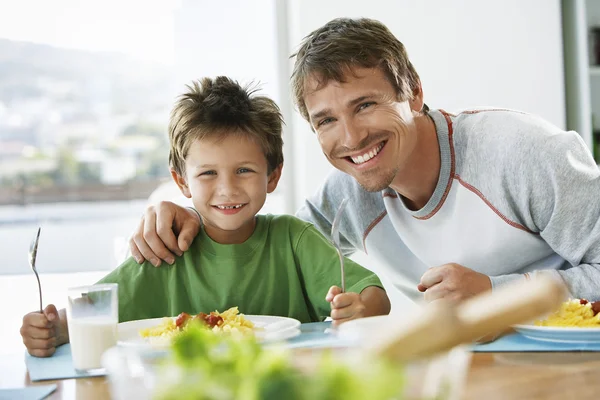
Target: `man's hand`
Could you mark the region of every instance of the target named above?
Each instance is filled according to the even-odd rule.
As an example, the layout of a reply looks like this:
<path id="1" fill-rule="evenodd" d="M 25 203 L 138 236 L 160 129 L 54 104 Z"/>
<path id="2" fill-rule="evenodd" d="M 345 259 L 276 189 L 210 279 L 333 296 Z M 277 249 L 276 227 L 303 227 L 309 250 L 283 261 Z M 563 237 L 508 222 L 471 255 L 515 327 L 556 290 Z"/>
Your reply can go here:
<path id="1" fill-rule="evenodd" d="M 200 229 L 200 220 L 198 214 L 193 210 L 188 209 L 167 201 L 162 201 L 157 205 L 148 207 L 138 227 L 129 241 L 130 248 L 132 255 L 139 264 L 148 259 L 155 267 L 161 266 L 161 259 L 169 264 L 173 264 L 175 260 L 175 254 L 180 256 L 187 250 Z"/>
<path id="2" fill-rule="evenodd" d="M 330 302 L 331 306 L 331 313 L 330 315 L 333 321 L 333 325 L 336 326 L 344 322 L 366 316 L 365 313 L 366 307 L 361 298 L 360 294 L 351 292 L 342 293 L 342 289 L 336 286 L 332 286 L 329 290 L 326 296 L 326 301 Z"/>
<path id="3" fill-rule="evenodd" d="M 68 332 L 66 318 L 64 311 L 59 314 L 54 305 L 48 305 L 41 314 L 39 311 L 30 313 L 24 316 L 22 325 L 20 332 L 24 343 L 28 351 L 32 356 L 41 357 L 48 357 L 54 354 L 58 346 L 68 342 Z"/>
<path id="4" fill-rule="evenodd" d="M 424 292 L 424 297 L 427 302 L 431 302 L 437 300 L 447 300 L 453 302 L 459 302 L 488 290 L 492 290 L 491 282 L 488 276 L 475 271 L 455 263 L 452 263 L 428 269 L 423 275 L 417 288 L 420 292 Z"/>

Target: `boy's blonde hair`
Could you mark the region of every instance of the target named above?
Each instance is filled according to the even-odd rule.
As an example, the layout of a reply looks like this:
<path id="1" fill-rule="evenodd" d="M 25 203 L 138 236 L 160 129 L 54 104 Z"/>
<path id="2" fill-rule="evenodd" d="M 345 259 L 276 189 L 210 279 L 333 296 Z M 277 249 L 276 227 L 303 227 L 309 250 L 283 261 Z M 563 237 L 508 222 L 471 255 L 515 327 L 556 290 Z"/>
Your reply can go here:
<path id="1" fill-rule="evenodd" d="M 262 147 L 267 160 L 269 173 L 283 163 L 283 148 L 282 131 L 283 119 L 279 108 L 273 100 L 264 96 L 255 96 L 256 89 L 240 86 L 236 81 L 224 76 L 213 78 L 203 78 L 188 85 L 188 91 L 179 97 L 171 113 L 169 128 L 170 151 L 169 156 L 169 165 L 182 177 L 185 173 L 185 159 L 193 141 L 208 138 L 219 139 L 231 134 L 242 135 L 252 138 Z"/>

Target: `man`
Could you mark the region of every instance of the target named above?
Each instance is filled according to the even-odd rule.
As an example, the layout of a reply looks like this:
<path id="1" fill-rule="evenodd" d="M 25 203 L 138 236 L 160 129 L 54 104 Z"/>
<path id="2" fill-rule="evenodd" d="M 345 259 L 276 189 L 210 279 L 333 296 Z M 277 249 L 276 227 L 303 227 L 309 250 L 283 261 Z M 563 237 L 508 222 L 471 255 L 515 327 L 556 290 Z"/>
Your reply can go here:
<path id="1" fill-rule="evenodd" d="M 475 110 L 453 115 L 440 110 L 431 110 L 425 105 L 419 76 L 410 62 L 403 46 L 383 24 L 369 19 L 336 19 L 306 36 L 297 54 L 292 79 L 292 88 L 299 111 L 313 129 L 325 155 L 338 171 L 331 174 L 321 188 L 297 213 L 299 217 L 311 222 L 325 235 L 329 234 L 337 205 L 346 197 L 349 202 L 340 230 L 344 251 L 348 254 L 360 249 L 383 260 L 382 273 L 388 276 L 397 288 L 415 300 L 423 294 L 426 301 L 443 300 L 459 301 L 511 281 L 546 273 L 564 281 L 572 296 L 600 300 L 600 172 L 587 148 L 576 133 L 563 131 L 535 116 L 508 110 Z M 169 203 L 163 203 L 157 207 L 149 208 L 130 244 L 134 257 L 150 259 L 157 266 L 162 258 L 171 264 L 173 253 L 182 254 L 199 229 L 198 215 Z"/>

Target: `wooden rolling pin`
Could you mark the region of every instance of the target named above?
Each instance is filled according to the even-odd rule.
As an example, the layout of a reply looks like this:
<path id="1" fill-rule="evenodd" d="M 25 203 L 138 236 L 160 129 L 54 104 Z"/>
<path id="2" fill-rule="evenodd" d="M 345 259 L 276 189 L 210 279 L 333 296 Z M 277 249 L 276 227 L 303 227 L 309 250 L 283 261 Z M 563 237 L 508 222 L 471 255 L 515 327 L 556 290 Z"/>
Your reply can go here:
<path id="1" fill-rule="evenodd" d="M 525 323 L 557 309 L 565 298 L 567 293 L 563 283 L 547 276 L 539 275 L 534 279 L 520 281 L 474 297 L 455 306 L 442 303 L 432 303 L 421 308 L 408 319 L 390 320 L 390 324 L 377 334 L 377 339 L 366 346 L 372 354 L 402 362 L 417 358 L 426 357 L 449 349 L 460 344 L 473 342 L 486 335 L 502 331 L 515 324 Z"/>

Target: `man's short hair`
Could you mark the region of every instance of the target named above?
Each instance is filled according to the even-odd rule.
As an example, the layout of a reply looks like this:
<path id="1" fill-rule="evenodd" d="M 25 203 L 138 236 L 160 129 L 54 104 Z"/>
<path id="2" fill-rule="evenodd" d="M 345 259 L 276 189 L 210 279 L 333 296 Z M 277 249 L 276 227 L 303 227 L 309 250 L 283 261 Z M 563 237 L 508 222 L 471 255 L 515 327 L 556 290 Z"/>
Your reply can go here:
<path id="1" fill-rule="evenodd" d="M 304 99 L 306 82 L 309 77 L 317 79 L 321 88 L 331 80 L 344 83 L 344 77 L 352 67 L 381 68 L 391 83 L 395 87 L 399 101 L 411 100 L 418 91 L 420 86 L 420 79 L 408 56 L 404 46 L 391 32 L 385 25 L 376 20 L 364 18 L 357 19 L 339 18 L 329 22 L 322 27 L 312 32 L 302 40 L 299 50 L 291 56 L 296 58 L 291 80 L 292 89 L 294 100 L 299 111 L 304 118 L 310 122 Z"/>

